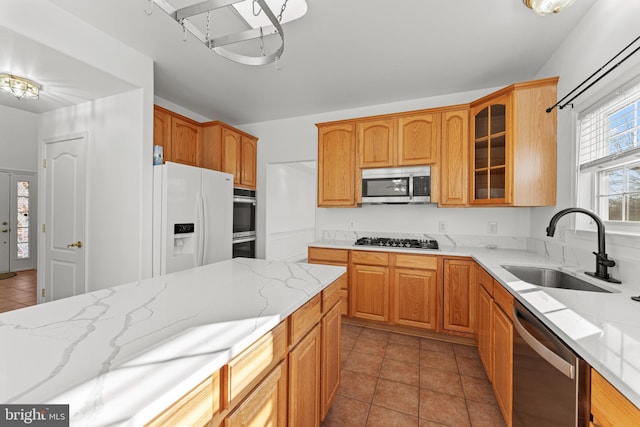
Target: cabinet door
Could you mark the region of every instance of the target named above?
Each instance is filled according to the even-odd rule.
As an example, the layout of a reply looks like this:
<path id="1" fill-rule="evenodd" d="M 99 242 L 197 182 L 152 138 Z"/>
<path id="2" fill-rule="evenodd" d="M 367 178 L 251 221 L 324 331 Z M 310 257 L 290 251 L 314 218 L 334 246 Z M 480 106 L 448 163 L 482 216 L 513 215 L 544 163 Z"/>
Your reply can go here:
<path id="1" fill-rule="evenodd" d="M 318 207 L 352 207 L 356 205 L 355 183 L 356 173 L 355 161 L 356 151 L 355 125 L 352 123 L 339 125 L 325 126 L 319 127 L 318 150 Z"/>
<path id="2" fill-rule="evenodd" d="M 469 260 L 460 260 L 446 259 L 444 262 L 444 295 L 443 306 L 444 310 L 443 327 L 445 331 L 457 332 L 471 334 L 475 332 L 475 320 L 476 288 L 474 283 L 472 283 L 472 273 L 473 261 Z"/>
<path id="3" fill-rule="evenodd" d="M 470 193 L 470 204 L 504 204 L 510 202 L 508 151 L 509 128 L 508 130 L 510 108 L 509 95 L 505 95 L 472 108 L 471 141 L 470 153 L 471 159 Z"/>
<path id="4" fill-rule="evenodd" d="M 304 426 L 317 427 L 320 423 L 320 367 L 321 347 L 320 326 L 316 325 L 298 344 L 289 354 L 289 410 L 288 425 L 292 427 Z"/>
<path id="5" fill-rule="evenodd" d="M 156 107 L 154 109 L 154 145 L 158 145 L 163 147 L 163 155 L 164 161 L 173 161 L 171 158 L 171 115 L 164 111 Z"/>
<path id="6" fill-rule="evenodd" d="M 636 426 L 640 425 L 640 409 L 637 407 L 615 388 L 600 374 L 591 368 L 591 412 L 593 415 L 593 426 L 602 427 L 631 426 Z"/>
<path id="7" fill-rule="evenodd" d="M 322 336 L 322 346 L 321 357 L 322 361 L 321 378 L 321 419 L 324 419 L 335 397 L 340 384 L 341 348 L 341 301 L 332 307 L 327 314 L 322 318 L 321 326 Z"/>
<path id="8" fill-rule="evenodd" d="M 361 168 L 390 167 L 394 165 L 396 144 L 395 119 L 380 119 L 382 120 L 369 121 L 358 123 L 358 141 L 360 161 L 359 165 Z"/>
<path id="9" fill-rule="evenodd" d="M 174 116 L 172 120 L 171 156 L 170 154 L 171 161 L 194 166 L 198 166 L 198 162 L 200 146 L 200 127 L 192 123 Z"/>
<path id="10" fill-rule="evenodd" d="M 436 306 L 437 276 L 436 271 L 426 270 L 402 269 L 396 268 L 394 271 L 394 279 L 393 283 L 394 291 L 394 323 L 402 325 L 417 327 L 425 329 L 436 330 Z"/>
<path id="11" fill-rule="evenodd" d="M 398 166 L 404 166 L 433 164 L 437 163 L 440 139 L 440 114 L 436 113 L 411 116 L 403 116 L 398 119 L 398 141 L 397 145 L 398 149 Z"/>
<path id="12" fill-rule="evenodd" d="M 468 109 L 457 111 L 449 111 L 442 113 L 441 161 L 440 174 L 440 186 L 439 204 L 443 206 L 454 206 L 467 205 L 468 199 Z"/>
<path id="13" fill-rule="evenodd" d="M 374 266 L 368 265 L 352 264 L 351 275 L 352 273 L 351 287 L 352 295 L 350 295 L 352 307 L 351 312 L 354 317 L 385 322 L 389 322 L 389 271 L 388 267 L 382 266 Z"/>
<path id="14" fill-rule="evenodd" d="M 281 427 L 286 427 L 287 411 L 287 377 L 286 362 L 281 362 L 247 397 L 224 421 L 224 427 L 262 427 L 266 426 Z"/>
<path id="15" fill-rule="evenodd" d="M 222 127 L 218 125 L 206 125 L 201 128 L 202 138 L 201 144 L 200 167 L 220 171 L 222 170 Z"/>
<path id="16" fill-rule="evenodd" d="M 494 305 L 493 316 L 493 351 L 494 369 L 493 386 L 497 402 L 500 408 L 507 425 L 511 427 L 512 401 L 512 378 L 513 356 L 512 350 L 513 340 L 513 326 L 508 316 L 498 307 Z"/>
<path id="17" fill-rule="evenodd" d="M 240 181 L 241 186 L 256 189 L 256 168 L 257 146 L 257 140 L 244 136 L 241 137 L 241 171 L 240 173 L 241 177 Z"/>
<path id="18" fill-rule="evenodd" d="M 478 292 L 478 307 L 477 330 L 478 348 L 480 359 L 487 374 L 488 379 L 492 382 L 494 377 L 493 366 L 492 338 L 493 320 L 493 312 L 494 306 L 492 298 L 484 287 L 479 287 Z"/>
<path id="19" fill-rule="evenodd" d="M 226 128 L 222 128 L 222 171 L 233 174 L 234 176 L 234 186 L 241 185 L 241 135 Z"/>

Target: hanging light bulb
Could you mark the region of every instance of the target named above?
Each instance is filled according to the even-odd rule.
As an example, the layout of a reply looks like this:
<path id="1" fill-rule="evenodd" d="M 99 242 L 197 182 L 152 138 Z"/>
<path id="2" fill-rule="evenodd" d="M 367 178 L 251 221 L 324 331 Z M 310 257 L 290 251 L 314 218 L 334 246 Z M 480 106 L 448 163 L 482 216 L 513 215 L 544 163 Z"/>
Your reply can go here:
<path id="1" fill-rule="evenodd" d="M 546 15 L 553 14 L 557 13 L 573 4 L 575 0 L 523 0 L 523 3 L 529 8 L 533 10 L 540 15 Z"/>

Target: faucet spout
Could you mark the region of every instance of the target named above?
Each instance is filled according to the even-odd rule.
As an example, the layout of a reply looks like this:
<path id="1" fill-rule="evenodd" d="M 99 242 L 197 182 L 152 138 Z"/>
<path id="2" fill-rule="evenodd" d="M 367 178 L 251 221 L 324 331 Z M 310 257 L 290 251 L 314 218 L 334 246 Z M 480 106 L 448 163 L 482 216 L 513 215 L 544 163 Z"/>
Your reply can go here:
<path id="1" fill-rule="evenodd" d="M 598 239 L 598 252 L 593 252 L 596 257 L 596 269 L 595 273 L 587 272 L 585 273 L 599 279 L 614 283 L 622 283 L 618 280 L 611 278 L 608 272 L 608 268 L 615 266 L 615 261 L 609 259 L 606 253 L 605 242 L 605 225 L 599 216 L 593 212 L 582 208 L 574 207 L 561 210 L 552 217 L 546 231 L 547 236 L 552 237 L 555 233 L 557 222 L 564 216 L 570 213 L 581 213 L 589 216 L 596 222 Z"/>

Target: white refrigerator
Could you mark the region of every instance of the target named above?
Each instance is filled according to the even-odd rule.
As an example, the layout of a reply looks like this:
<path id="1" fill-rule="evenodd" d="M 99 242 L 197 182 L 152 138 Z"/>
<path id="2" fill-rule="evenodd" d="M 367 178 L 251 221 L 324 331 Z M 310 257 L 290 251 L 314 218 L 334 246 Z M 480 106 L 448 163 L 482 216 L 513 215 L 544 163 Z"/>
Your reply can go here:
<path id="1" fill-rule="evenodd" d="M 154 244 L 154 276 L 175 272 L 232 258 L 233 196 L 233 175 L 217 171 L 189 166 L 166 161 L 164 165 L 154 166 L 154 183 L 161 183 L 154 186 L 154 238 L 158 244 Z"/>

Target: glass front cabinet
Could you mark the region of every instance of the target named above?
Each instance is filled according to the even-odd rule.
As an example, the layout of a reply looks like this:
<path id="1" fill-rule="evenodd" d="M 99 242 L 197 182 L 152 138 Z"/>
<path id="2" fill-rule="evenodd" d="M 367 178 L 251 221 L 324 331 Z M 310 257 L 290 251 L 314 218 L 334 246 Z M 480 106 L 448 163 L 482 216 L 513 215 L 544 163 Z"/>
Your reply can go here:
<path id="1" fill-rule="evenodd" d="M 558 78 L 550 78 L 511 85 L 471 103 L 470 109 L 469 168 L 469 204 L 479 206 L 553 206 L 556 202 L 556 110 L 547 114 L 546 109 L 556 102 L 556 88 Z"/>

